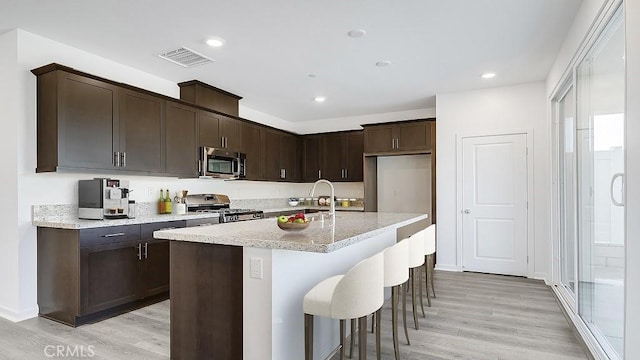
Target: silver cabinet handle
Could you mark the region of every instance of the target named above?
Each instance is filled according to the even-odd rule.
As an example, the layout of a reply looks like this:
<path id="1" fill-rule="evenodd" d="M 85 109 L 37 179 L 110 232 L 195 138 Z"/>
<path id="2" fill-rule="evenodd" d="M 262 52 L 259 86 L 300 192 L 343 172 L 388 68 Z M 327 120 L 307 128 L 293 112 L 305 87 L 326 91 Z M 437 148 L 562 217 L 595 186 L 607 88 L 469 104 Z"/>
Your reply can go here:
<path id="1" fill-rule="evenodd" d="M 121 155 L 121 167 L 126 167 L 126 152 L 122 152 Z"/>
<path id="2" fill-rule="evenodd" d="M 220 144 L 221 148 L 224 148 L 224 138 L 222 135 L 220 138 L 221 140 Z"/>
<path id="3" fill-rule="evenodd" d="M 321 179 L 322 178 L 321 174 L 321 170 L 319 168 L 318 173 L 318 179 Z"/>
<path id="4" fill-rule="evenodd" d="M 611 180 L 610 187 L 610 195 L 613 205 L 618 206 L 624 206 L 624 174 L 622 173 L 618 173 L 614 174 Z M 613 193 L 613 189 L 615 181 L 619 176 L 621 179 L 621 184 L 623 193 L 623 197 L 619 203 L 615 198 Z"/>
<path id="5" fill-rule="evenodd" d="M 392 149 L 395 149 L 395 140 L 396 139 L 392 138 Z"/>
<path id="6" fill-rule="evenodd" d="M 145 243 L 144 246 L 144 258 L 147 259 L 148 257 L 148 243 Z"/>
<path id="7" fill-rule="evenodd" d="M 137 249 L 137 256 L 139 260 L 142 260 L 142 255 L 141 244 L 138 244 Z"/>
<path id="8" fill-rule="evenodd" d="M 464 212 L 466 214 L 470 214 L 471 213 L 470 209 L 465 209 Z"/>
<path id="9" fill-rule="evenodd" d="M 343 170 L 345 171 L 345 175 L 344 178 L 347 179 L 348 177 L 348 169 Z"/>
<path id="10" fill-rule="evenodd" d="M 107 234 L 103 235 L 103 237 L 107 238 L 112 237 L 124 236 L 126 234 L 123 232 L 119 233 L 117 233 Z"/>
<path id="11" fill-rule="evenodd" d="M 115 167 L 120 167 L 120 153 L 118 152 L 114 152 L 114 158 L 113 163 Z"/>
<path id="12" fill-rule="evenodd" d="M 204 226 L 213 225 L 213 223 L 205 223 L 201 224 L 196 225 L 198 226 Z"/>
<path id="13" fill-rule="evenodd" d="M 155 231 L 169 230 L 176 229 L 176 227 L 165 227 L 167 228 L 162 228 Z"/>

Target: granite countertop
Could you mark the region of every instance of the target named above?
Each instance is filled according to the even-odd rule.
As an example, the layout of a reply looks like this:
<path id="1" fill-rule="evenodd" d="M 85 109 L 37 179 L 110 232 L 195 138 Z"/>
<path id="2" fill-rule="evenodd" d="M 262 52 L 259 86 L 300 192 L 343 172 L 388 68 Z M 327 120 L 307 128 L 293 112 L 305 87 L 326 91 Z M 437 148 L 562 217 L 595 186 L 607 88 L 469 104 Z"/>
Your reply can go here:
<path id="1" fill-rule="evenodd" d="M 309 227 L 301 231 L 284 231 L 278 227 L 275 218 L 267 219 L 170 230 L 156 231 L 154 237 L 160 239 L 217 244 L 273 249 L 279 249 L 325 253 L 331 252 L 377 235 L 427 218 L 427 214 L 386 213 L 369 212 L 338 212 L 333 221 L 322 214 L 313 214 L 308 216 L 312 221 Z"/>
<path id="2" fill-rule="evenodd" d="M 34 226 L 66 229 L 82 229 L 104 227 L 113 226 L 130 225 L 159 222 L 197 219 L 216 218 L 220 216 L 217 214 L 208 213 L 206 214 L 187 214 L 183 215 L 171 214 L 149 214 L 138 216 L 136 218 L 93 220 L 80 219 L 76 216 L 67 214 L 59 215 L 51 215 L 32 218 L 32 223 Z"/>

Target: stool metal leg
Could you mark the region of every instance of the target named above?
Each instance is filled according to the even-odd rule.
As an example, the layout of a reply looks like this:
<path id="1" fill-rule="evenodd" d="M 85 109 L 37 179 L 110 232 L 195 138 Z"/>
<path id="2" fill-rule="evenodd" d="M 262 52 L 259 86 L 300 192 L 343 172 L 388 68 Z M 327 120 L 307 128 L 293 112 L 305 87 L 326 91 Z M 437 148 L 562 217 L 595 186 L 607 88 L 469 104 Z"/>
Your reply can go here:
<path id="1" fill-rule="evenodd" d="M 436 298 L 436 296 L 434 286 L 434 263 L 435 259 L 434 254 L 430 254 L 432 255 L 429 255 L 430 260 L 430 264 L 429 268 L 430 272 L 429 280 L 431 284 L 431 288 L 433 293 L 433 297 Z"/>
<path id="2" fill-rule="evenodd" d="M 361 360 L 366 360 L 367 333 L 366 328 L 367 330 L 367 316 L 364 316 L 359 318 L 359 333 L 358 331 L 359 337 L 359 355 L 358 359 Z"/>
<path id="3" fill-rule="evenodd" d="M 414 325 L 416 330 L 419 330 L 416 307 L 416 282 L 417 284 L 416 277 L 416 268 L 413 268 L 411 272 L 411 279 L 410 279 L 412 286 L 412 305 L 414 321 Z"/>
<path id="4" fill-rule="evenodd" d="M 351 319 L 351 325 L 350 323 L 351 329 L 350 349 L 349 353 L 348 358 L 352 358 L 353 357 L 354 347 L 356 336 L 356 319 Z"/>
<path id="5" fill-rule="evenodd" d="M 398 309 L 398 293 L 399 285 L 397 285 L 392 287 L 391 292 L 392 290 L 392 334 L 394 350 L 395 358 L 397 360 L 399 360 L 398 337 L 398 333 L 397 329 L 398 323 L 397 315 Z"/>
<path id="6" fill-rule="evenodd" d="M 404 287 L 408 288 L 408 281 L 403 284 L 402 283 L 402 288 L 400 290 L 402 293 L 402 304 L 403 320 L 404 330 L 407 341 L 407 345 L 411 345 L 410 344 L 407 327 L 406 305 L 406 293 L 407 293 L 404 288 Z"/>
<path id="7" fill-rule="evenodd" d="M 425 290 L 426 288 L 428 306 L 431 307 L 431 298 L 429 289 L 430 267 L 429 263 L 430 263 L 428 254 L 425 257 L 425 262 L 424 266 L 425 272 Z"/>
<path id="8" fill-rule="evenodd" d="M 305 320 L 304 319 L 305 337 L 305 360 L 313 360 L 313 315 L 308 314 L 304 314 Z"/>
<path id="9" fill-rule="evenodd" d="M 422 266 L 421 266 L 417 268 L 418 280 L 417 278 L 419 290 L 419 296 L 420 304 L 422 312 L 422 316 L 425 317 L 426 317 L 424 310 L 423 301 L 423 297 L 422 288 L 421 283 L 422 285 Z"/>
<path id="10" fill-rule="evenodd" d="M 345 341 L 346 325 L 346 321 L 342 319 L 340 321 L 340 360 L 344 360 L 345 358 Z"/>
<path id="11" fill-rule="evenodd" d="M 381 312 L 382 308 L 381 308 L 376 311 L 375 315 L 376 325 L 376 352 L 377 360 L 381 360 Z"/>

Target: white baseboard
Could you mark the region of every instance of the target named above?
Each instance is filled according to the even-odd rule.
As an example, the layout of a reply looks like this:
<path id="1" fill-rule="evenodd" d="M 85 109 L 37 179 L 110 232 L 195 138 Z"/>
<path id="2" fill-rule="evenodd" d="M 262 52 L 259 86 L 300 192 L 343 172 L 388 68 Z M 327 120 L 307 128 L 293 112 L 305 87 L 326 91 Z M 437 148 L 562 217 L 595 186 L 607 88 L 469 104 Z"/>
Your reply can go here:
<path id="1" fill-rule="evenodd" d="M 460 272 L 462 271 L 459 267 L 455 265 L 443 264 L 437 264 L 436 262 L 435 269 L 436 270 L 449 271 L 456 272 Z"/>
<path id="2" fill-rule="evenodd" d="M 16 311 L 0 305 L 0 317 L 1 317 L 13 322 L 17 322 L 36 317 L 38 316 L 38 309 L 37 307 L 20 311 Z"/>
<path id="3" fill-rule="evenodd" d="M 534 273 L 533 275 L 528 278 L 530 278 L 538 280 L 543 280 L 547 286 L 551 286 L 551 284 L 548 280 L 547 274 L 545 273 Z"/>

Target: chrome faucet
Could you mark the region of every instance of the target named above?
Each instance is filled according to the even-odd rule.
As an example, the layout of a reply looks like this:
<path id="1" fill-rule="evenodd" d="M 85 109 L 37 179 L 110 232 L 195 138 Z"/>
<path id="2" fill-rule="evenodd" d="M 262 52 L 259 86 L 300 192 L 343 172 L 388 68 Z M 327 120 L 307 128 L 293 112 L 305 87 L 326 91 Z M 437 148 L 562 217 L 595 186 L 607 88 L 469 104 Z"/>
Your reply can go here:
<path id="1" fill-rule="evenodd" d="M 331 190 L 330 207 L 330 215 L 333 219 L 334 218 L 335 212 L 335 190 L 333 185 L 330 181 L 323 179 L 319 179 L 314 183 L 312 188 L 310 192 L 310 196 L 313 197 L 316 187 L 319 183 L 324 183 L 328 184 Z"/>

